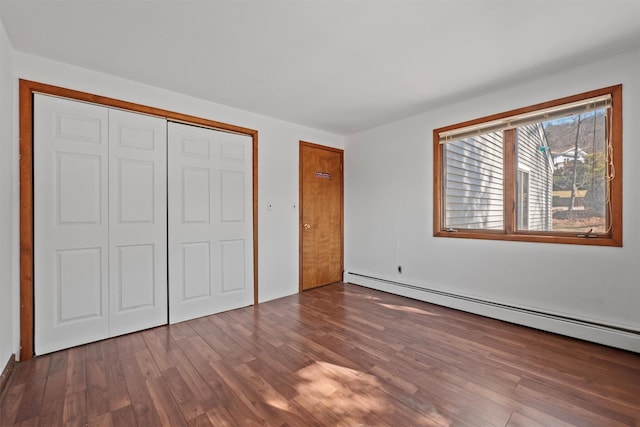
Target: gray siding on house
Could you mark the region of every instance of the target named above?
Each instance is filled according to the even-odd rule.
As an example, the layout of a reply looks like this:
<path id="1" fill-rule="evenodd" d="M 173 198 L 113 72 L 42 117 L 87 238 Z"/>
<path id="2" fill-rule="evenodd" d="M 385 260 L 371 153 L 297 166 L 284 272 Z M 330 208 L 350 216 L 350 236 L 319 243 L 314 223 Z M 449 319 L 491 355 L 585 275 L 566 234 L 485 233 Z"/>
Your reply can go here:
<path id="1" fill-rule="evenodd" d="M 444 147 L 445 165 L 444 188 L 445 198 L 445 227 L 473 229 L 503 229 L 503 143 L 502 132 L 497 132 L 447 143 Z"/>
<path id="2" fill-rule="evenodd" d="M 529 226 L 522 228 L 534 231 L 546 231 L 552 229 L 552 213 L 553 163 L 541 124 L 532 124 L 518 128 L 517 133 L 517 168 L 529 171 Z"/>
<path id="3" fill-rule="evenodd" d="M 445 228 L 503 230 L 504 226 L 504 201 L 503 186 L 504 182 L 503 151 L 503 133 L 501 131 L 445 143 L 443 148 L 444 156 L 444 178 Z M 535 231 L 550 230 L 552 226 L 551 207 L 552 200 L 553 166 L 542 126 L 537 123 L 518 128 L 517 166 L 529 173 L 528 212 L 528 225 L 521 228 Z"/>

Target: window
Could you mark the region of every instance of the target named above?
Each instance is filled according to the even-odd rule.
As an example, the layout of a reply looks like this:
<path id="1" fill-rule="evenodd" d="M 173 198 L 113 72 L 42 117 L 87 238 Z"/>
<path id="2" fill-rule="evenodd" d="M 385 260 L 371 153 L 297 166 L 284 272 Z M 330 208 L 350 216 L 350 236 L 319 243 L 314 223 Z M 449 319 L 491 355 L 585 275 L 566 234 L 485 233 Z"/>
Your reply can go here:
<path id="1" fill-rule="evenodd" d="M 619 85 L 434 130 L 434 236 L 622 246 L 622 132 L 621 99 L 622 86 Z"/>

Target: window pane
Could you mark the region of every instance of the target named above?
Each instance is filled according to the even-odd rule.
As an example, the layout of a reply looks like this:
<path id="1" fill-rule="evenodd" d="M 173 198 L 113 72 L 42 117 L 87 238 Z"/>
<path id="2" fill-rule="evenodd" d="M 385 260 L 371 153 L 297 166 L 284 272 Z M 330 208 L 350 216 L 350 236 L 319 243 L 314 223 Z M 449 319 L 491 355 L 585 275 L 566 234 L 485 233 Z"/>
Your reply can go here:
<path id="1" fill-rule="evenodd" d="M 517 130 L 517 157 L 519 166 L 524 165 L 530 172 L 528 201 L 529 207 L 529 227 L 518 228 L 525 230 L 582 233 L 607 233 L 606 190 L 607 185 L 606 174 L 607 144 L 605 126 L 607 109 L 600 109 L 595 111 L 522 127 Z M 517 209 L 521 208 L 522 202 L 518 200 Z"/>
<path id="2" fill-rule="evenodd" d="M 518 170 L 517 181 L 517 228 L 520 230 L 529 230 L 529 172 L 522 170 Z"/>
<path id="3" fill-rule="evenodd" d="M 517 184 L 517 201 L 516 205 L 517 225 L 517 230 L 544 231 L 552 230 L 552 202 L 553 164 L 550 151 L 547 144 L 543 128 L 540 124 L 531 124 L 517 129 L 516 135 L 517 141 L 517 165 L 518 169 Z M 523 174 L 528 175 L 525 183 Z"/>
<path id="4" fill-rule="evenodd" d="M 503 215 L 503 142 L 502 132 L 495 132 L 451 142 L 443 145 L 444 158 L 445 228 L 466 229 L 488 229 L 502 230 L 504 226 Z"/>

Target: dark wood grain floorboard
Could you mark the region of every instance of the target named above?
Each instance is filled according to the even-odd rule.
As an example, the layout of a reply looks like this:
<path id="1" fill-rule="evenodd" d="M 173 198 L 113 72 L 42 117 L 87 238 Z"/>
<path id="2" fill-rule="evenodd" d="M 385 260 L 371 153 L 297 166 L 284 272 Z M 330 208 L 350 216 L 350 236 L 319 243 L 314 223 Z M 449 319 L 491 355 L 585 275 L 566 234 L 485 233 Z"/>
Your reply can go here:
<path id="1" fill-rule="evenodd" d="M 640 426 L 640 355 L 498 321 L 356 286 L 335 284 L 254 306 L 110 339 L 39 357 L 14 367 L 0 402 L 0 426 L 234 426 L 500 426 L 505 427 Z"/>

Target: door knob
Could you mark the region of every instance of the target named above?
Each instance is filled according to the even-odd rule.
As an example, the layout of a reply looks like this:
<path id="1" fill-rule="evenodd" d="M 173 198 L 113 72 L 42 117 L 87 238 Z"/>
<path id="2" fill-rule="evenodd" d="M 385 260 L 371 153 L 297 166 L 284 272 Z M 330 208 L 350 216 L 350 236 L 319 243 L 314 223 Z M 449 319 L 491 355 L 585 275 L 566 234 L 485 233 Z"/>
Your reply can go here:
<path id="1" fill-rule="evenodd" d="M 311 225 L 306 223 L 303 225 L 303 226 L 305 230 L 307 230 L 311 228 Z"/>

